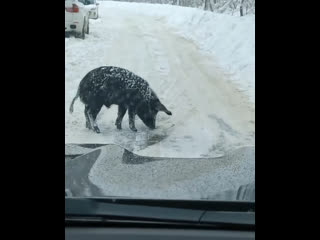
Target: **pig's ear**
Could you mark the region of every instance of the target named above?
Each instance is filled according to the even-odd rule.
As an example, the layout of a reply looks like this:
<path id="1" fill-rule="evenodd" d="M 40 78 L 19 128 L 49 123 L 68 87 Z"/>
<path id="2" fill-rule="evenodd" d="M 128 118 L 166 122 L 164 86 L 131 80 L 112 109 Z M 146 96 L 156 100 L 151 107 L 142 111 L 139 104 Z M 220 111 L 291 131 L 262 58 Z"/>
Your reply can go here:
<path id="1" fill-rule="evenodd" d="M 172 114 L 160 101 L 158 102 L 157 102 L 156 106 L 156 110 L 164 112 L 168 115 L 172 115 Z"/>

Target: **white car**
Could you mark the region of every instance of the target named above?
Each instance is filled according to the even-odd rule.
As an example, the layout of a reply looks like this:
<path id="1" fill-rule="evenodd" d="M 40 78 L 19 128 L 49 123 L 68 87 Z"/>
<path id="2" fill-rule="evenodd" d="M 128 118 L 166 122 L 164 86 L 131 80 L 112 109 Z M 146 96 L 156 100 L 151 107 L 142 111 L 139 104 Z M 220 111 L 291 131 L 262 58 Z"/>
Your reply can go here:
<path id="1" fill-rule="evenodd" d="M 99 15 L 98 13 L 98 9 L 99 3 L 98 4 L 96 0 L 85 0 L 85 5 L 87 9 L 89 12 L 89 18 L 94 19 L 98 19 Z"/>
<path id="2" fill-rule="evenodd" d="M 80 37 L 85 40 L 85 34 L 89 34 L 89 12 L 88 10 L 85 6 L 85 0 L 65 0 L 65 30 L 66 34 L 68 32 L 75 33 L 76 37 Z"/>

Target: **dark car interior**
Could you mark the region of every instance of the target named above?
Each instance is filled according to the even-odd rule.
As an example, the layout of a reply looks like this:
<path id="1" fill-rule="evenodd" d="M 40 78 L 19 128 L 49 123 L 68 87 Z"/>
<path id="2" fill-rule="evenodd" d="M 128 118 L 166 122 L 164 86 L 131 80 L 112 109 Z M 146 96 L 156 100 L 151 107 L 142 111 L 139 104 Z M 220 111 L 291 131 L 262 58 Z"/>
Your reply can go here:
<path id="1" fill-rule="evenodd" d="M 255 206 L 253 202 L 224 202 L 180 200 L 159 200 L 104 198 L 89 198 L 85 199 L 75 198 L 66 198 L 65 203 L 65 240 L 82 239 L 175 239 L 255 239 Z"/>

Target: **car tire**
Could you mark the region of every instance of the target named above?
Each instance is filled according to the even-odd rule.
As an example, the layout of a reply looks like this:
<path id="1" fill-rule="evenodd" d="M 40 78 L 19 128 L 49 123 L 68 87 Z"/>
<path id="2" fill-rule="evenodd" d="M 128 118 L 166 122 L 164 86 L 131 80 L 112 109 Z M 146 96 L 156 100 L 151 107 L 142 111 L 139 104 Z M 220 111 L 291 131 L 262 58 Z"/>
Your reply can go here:
<path id="1" fill-rule="evenodd" d="M 89 20 L 87 24 L 86 34 L 89 34 Z"/>
<path id="2" fill-rule="evenodd" d="M 80 38 L 84 40 L 85 38 L 85 30 L 86 22 L 84 19 L 83 27 L 82 31 L 80 35 Z"/>
<path id="3" fill-rule="evenodd" d="M 75 36 L 77 38 L 85 39 L 85 33 L 84 26 L 81 33 L 76 33 Z"/>

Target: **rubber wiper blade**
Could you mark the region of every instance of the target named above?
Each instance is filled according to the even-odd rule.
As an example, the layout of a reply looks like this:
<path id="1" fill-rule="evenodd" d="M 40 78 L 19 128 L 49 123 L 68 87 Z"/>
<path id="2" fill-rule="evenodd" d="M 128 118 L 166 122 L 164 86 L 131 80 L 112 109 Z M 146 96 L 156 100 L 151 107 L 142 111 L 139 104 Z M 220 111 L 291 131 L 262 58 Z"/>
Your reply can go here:
<path id="1" fill-rule="evenodd" d="M 112 219 L 116 220 L 117 219 L 135 220 L 170 221 L 176 221 L 191 222 L 198 223 L 200 218 L 204 211 L 202 210 L 186 209 L 172 208 L 153 206 L 148 206 L 133 204 L 129 204 L 113 203 L 97 201 L 89 201 L 86 199 L 66 199 L 65 213 L 66 217 L 100 217 Z"/>
<path id="2" fill-rule="evenodd" d="M 107 203 L 105 199 L 71 199 L 66 199 L 66 219 L 70 221 L 90 219 L 96 221 L 116 221 L 147 222 L 193 224 L 213 226 L 221 226 L 230 227 L 234 226 L 239 227 L 247 227 L 254 228 L 255 222 L 255 213 L 252 211 L 229 211 L 209 210 L 175 206 L 161 206 L 157 205 L 150 200 L 143 205 L 143 200 L 130 202 L 130 199 L 122 199 L 122 201 L 109 199 Z M 168 203 L 169 201 L 163 201 Z"/>
<path id="3" fill-rule="evenodd" d="M 206 211 L 203 215 L 200 220 L 200 223 L 210 224 L 211 223 L 236 224 L 239 225 L 255 225 L 255 213 L 253 212 L 229 212 L 221 211 L 223 212 L 213 211 Z"/>

